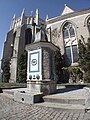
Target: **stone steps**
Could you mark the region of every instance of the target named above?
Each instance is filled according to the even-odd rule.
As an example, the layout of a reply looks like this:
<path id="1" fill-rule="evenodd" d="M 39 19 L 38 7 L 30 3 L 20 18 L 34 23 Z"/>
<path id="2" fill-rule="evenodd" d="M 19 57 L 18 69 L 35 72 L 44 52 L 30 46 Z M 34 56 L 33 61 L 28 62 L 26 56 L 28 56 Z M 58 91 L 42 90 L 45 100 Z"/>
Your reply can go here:
<path id="1" fill-rule="evenodd" d="M 85 112 L 86 106 L 85 107 L 85 102 L 87 98 L 88 94 L 87 90 L 83 89 L 70 90 L 72 91 L 68 90 L 67 91 L 65 89 L 61 90 L 60 89 L 59 93 L 45 96 L 43 96 L 44 102 L 37 105 L 48 107 L 55 109 L 62 110 L 78 112 Z"/>
<path id="2" fill-rule="evenodd" d="M 14 89 L 2 89 L 2 92 L 7 94 L 12 95 L 14 96 L 14 92 L 19 91 L 26 91 L 28 89 L 26 88 L 16 88 Z"/>
<path id="3" fill-rule="evenodd" d="M 61 110 L 71 112 L 85 112 L 85 105 L 73 104 L 68 104 L 64 103 L 66 104 L 60 103 L 54 103 L 48 102 L 44 102 L 42 103 L 37 103 L 34 105 L 41 106 L 51 108 L 58 110 Z"/>
<path id="4" fill-rule="evenodd" d="M 14 100 L 14 95 L 6 93 L 0 93 L 0 95 L 5 96 L 9 98 Z"/>
<path id="5" fill-rule="evenodd" d="M 60 103 L 65 104 L 73 104 L 77 105 L 75 104 L 85 105 L 85 99 L 83 98 L 70 98 L 66 97 L 68 98 L 64 97 L 60 97 L 62 98 L 49 96 L 44 96 L 43 98 L 45 102 L 55 103 L 59 103 L 62 104 Z"/>
<path id="6" fill-rule="evenodd" d="M 49 95 L 43 97 L 43 98 L 45 102 L 56 103 L 69 104 L 73 104 L 77 105 L 75 104 L 85 105 L 85 101 L 88 95 L 88 92 L 84 89 L 78 89 L 76 90 L 69 91 L 65 92 L 67 91 L 64 92 L 64 91 L 60 93 Z"/>
<path id="7" fill-rule="evenodd" d="M 3 93 L 10 95 L 13 95 L 14 97 L 14 91 L 5 89 L 3 89 Z"/>
<path id="8" fill-rule="evenodd" d="M 86 100 L 88 95 L 87 92 L 88 94 L 87 90 L 83 89 L 77 89 L 79 90 L 74 90 L 66 92 L 65 90 L 65 92 L 63 91 L 60 93 L 50 95 L 44 96 L 43 97 L 44 102 L 40 103 L 35 103 L 35 105 L 37 105 L 41 106 L 55 109 L 60 110 L 72 111 L 76 112 L 74 111 L 79 112 L 85 112 L 85 100 Z M 15 91 L 19 91 L 28 90 L 26 89 L 13 89 L 9 90 L 10 89 L 6 90 L 3 90 L 3 93 L 0 93 L 7 96 L 8 97 L 14 98 L 14 93 Z"/>

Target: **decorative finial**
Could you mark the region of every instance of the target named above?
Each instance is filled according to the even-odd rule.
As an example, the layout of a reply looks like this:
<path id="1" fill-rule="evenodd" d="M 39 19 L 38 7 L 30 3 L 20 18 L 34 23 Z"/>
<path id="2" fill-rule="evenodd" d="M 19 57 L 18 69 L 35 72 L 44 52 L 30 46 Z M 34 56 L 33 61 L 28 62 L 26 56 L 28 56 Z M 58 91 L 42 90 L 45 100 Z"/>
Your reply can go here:
<path id="1" fill-rule="evenodd" d="M 25 13 L 25 8 L 23 8 L 21 16 L 22 14 L 22 17 Z"/>
<path id="2" fill-rule="evenodd" d="M 14 13 L 13 19 L 16 19 L 16 15 Z"/>
<path id="3" fill-rule="evenodd" d="M 21 24 L 23 24 L 25 20 L 25 8 L 23 8 L 21 15 Z"/>
<path id="4" fill-rule="evenodd" d="M 31 16 L 33 16 L 33 11 L 31 11 Z"/>
<path id="5" fill-rule="evenodd" d="M 39 9 L 36 9 L 36 21 L 35 19 L 36 25 L 39 25 Z"/>
<path id="6" fill-rule="evenodd" d="M 65 7 L 68 5 L 64 4 Z"/>
<path id="7" fill-rule="evenodd" d="M 39 14 L 39 9 L 36 9 L 36 14 Z"/>
<path id="8" fill-rule="evenodd" d="M 48 19 L 48 13 L 46 16 L 46 22 Z"/>

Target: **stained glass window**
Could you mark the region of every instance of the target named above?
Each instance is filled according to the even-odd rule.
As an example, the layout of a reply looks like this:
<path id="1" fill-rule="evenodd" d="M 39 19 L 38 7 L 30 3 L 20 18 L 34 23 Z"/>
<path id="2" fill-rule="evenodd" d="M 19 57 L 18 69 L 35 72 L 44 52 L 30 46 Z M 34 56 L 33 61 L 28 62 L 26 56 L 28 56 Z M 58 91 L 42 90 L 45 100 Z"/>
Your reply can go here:
<path id="1" fill-rule="evenodd" d="M 63 32 L 64 38 L 68 38 L 69 36 L 68 30 L 66 28 Z"/>
<path id="2" fill-rule="evenodd" d="M 69 32 L 70 30 L 70 37 L 74 37 L 75 36 L 75 32 L 73 28 L 74 27 L 70 27 Z"/>
<path id="3" fill-rule="evenodd" d="M 78 61 L 78 54 L 77 49 L 77 45 L 73 45 L 72 47 L 73 51 L 73 61 L 74 63 Z"/>
<path id="4" fill-rule="evenodd" d="M 74 25 L 68 22 L 64 25 L 63 30 L 63 35 L 65 46 L 65 48 L 66 62 L 69 66 L 70 65 L 77 62 L 78 60 L 77 44 L 76 34 Z"/>
<path id="5" fill-rule="evenodd" d="M 72 61 L 71 54 L 71 50 L 70 46 L 65 48 L 66 54 L 66 63 L 69 65 L 71 65 Z"/>

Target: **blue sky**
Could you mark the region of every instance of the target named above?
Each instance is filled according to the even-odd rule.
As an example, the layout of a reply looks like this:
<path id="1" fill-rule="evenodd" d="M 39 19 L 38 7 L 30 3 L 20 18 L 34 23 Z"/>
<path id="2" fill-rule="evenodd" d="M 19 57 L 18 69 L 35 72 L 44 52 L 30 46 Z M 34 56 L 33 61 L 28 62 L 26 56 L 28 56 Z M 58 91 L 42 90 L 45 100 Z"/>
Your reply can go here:
<path id="1" fill-rule="evenodd" d="M 64 6 L 64 4 L 66 4 L 71 8 L 76 11 L 76 10 L 80 10 L 86 8 L 90 8 L 90 0 L 0 0 L 0 58 L 1 60 L 1 55 L 3 47 L 3 45 L 5 41 L 6 34 L 9 30 L 13 15 L 14 15 L 15 12 L 17 18 L 18 17 L 22 14 L 21 13 L 22 9 L 25 8 L 25 11 L 26 15 L 30 15 L 31 12 L 29 11 L 33 11 L 33 15 L 35 13 L 35 9 L 38 8 L 39 8 L 40 16 L 41 18 L 45 19 L 47 13 L 49 16 L 49 18 L 56 17 L 54 16 L 59 16 L 63 10 Z"/>

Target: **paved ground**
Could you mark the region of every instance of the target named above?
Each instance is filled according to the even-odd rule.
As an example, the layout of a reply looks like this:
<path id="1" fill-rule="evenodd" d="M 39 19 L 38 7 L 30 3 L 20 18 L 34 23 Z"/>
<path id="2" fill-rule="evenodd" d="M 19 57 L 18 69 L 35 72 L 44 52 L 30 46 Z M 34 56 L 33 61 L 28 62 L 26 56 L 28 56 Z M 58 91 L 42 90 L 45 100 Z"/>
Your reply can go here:
<path id="1" fill-rule="evenodd" d="M 29 105 L 13 101 L 13 99 L 9 98 L 8 97 L 3 95 L 4 94 L 0 94 L 0 120 L 90 120 L 90 113 L 76 113 L 72 111 L 73 112 L 68 112 L 60 110 L 55 110 L 51 108 L 41 107 L 43 106 Z"/>

